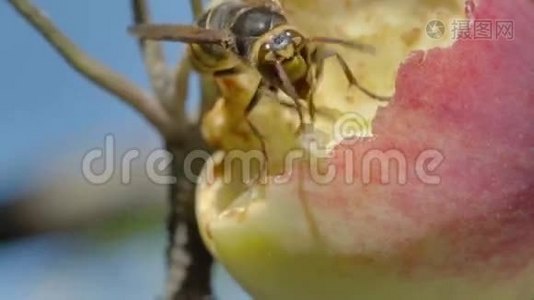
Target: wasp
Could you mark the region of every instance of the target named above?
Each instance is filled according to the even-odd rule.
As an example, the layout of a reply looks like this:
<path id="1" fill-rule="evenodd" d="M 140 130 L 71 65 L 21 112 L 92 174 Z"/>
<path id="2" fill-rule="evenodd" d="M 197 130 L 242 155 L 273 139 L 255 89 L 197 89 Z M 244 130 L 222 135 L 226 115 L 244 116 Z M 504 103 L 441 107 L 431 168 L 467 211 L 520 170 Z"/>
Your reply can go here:
<path id="1" fill-rule="evenodd" d="M 184 42 L 188 44 L 192 64 L 199 72 L 216 76 L 237 75 L 247 68 L 257 70 L 261 79 L 244 112 L 244 116 L 255 136 L 260 140 L 262 150 L 266 157 L 266 146 L 256 126 L 249 120 L 248 115 L 257 104 L 264 92 L 283 92 L 293 100 L 300 122 L 299 128 L 303 128 L 304 118 L 302 100 L 307 102 L 309 116 L 313 123 L 316 110 L 313 97 L 317 83 L 323 75 L 324 61 L 330 57 L 336 57 L 350 85 L 356 87 L 371 98 L 381 101 L 388 101 L 389 97 L 378 96 L 360 85 L 343 57 L 336 52 L 325 48 L 325 44 L 335 44 L 368 52 L 374 51 L 371 46 L 351 41 L 327 37 L 307 37 L 297 28 L 289 23 L 287 16 L 279 2 L 275 0 L 227 0 L 206 11 L 197 21 L 195 25 L 153 24 L 143 24 L 130 27 L 130 32 L 143 39 Z"/>

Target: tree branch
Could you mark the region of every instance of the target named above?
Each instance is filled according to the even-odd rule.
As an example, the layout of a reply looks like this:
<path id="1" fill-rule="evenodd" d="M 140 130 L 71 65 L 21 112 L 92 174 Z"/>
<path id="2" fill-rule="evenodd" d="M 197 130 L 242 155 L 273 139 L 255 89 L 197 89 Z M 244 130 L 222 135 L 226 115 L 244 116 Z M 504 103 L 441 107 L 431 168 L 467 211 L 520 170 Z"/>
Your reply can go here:
<path id="1" fill-rule="evenodd" d="M 195 19 L 197 19 L 202 15 L 203 11 L 203 5 L 202 0 L 190 0 L 190 4 L 193 15 Z"/>
<path id="2" fill-rule="evenodd" d="M 168 141 L 179 142 L 179 138 L 180 134 L 179 129 L 161 103 L 148 95 L 141 89 L 120 75 L 94 59 L 90 57 L 81 50 L 62 33 L 40 10 L 35 7 L 27 0 L 8 0 L 18 13 L 26 19 L 46 40 L 50 45 L 54 47 L 66 62 L 81 74 L 94 83 L 104 89 L 126 102 L 141 112 L 148 121 L 153 124 Z"/>
<path id="3" fill-rule="evenodd" d="M 169 276 L 167 284 L 167 299 L 174 300 L 194 300 L 207 299 L 211 294 L 211 267 L 213 259 L 201 239 L 195 214 L 195 182 L 186 179 L 184 172 L 184 161 L 187 154 L 201 149 L 207 151 L 207 147 L 200 137 L 200 127 L 192 126 L 188 131 L 196 133 L 197 139 L 188 140 L 183 148 L 169 148 L 173 154 L 173 162 L 172 171 L 177 180 L 176 184 L 172 185 L 170 191 L 170 200 L 171 210 L 168 221 L 169 244 L 168 253 L 169 263 Z M 200 174 L 203 164 L 197 160 L 191 167 L 194 174 Z M 184 252 L 189 259 L 184 262 Z"/>
<path id="4" fill-rule="evenodd" d="M 160 101 L 162 101 L 167 108 L 172 105 L 173 109 L 177 108 L 172 102 L 174 101 L 173 97 L 174 93 L 173 76 L 166 66 L 166 64 L 163 50 L 160 42 L 147 40 L 143 39 L 139 39 L 139 43 L 146 69 L 148 74 L 154 91 Z M 145 0 L 131 0 L 134 22 L 137 25 L 146 23 L 150 23 L 150 10 Z M 183 115 L 175 116 L 173 113 L 173 117 L 177 117 L 177 122 L 183 123 Z M 184 106 L 185 99 L 179 105 Z"/>
<path id="5" fill-rule="evenodd" d="M 170 195 L 171 212 L 168 221 L 169 242 L 168 257 L 171 263 L 169 267 L 169 278 L 167 284 L 167 298 L 174 300 L 197 300 L 211 298 L 211 269 L 213 258 L 205 246 L 200 236 L 198 225 L 195 215 L 195 183 L 185 179 L 184 168 L 184 157 L 193 150 L 207 150 L 207 145 L 200 140 L 185 142 L 185 147 L 179 148 L 168 147 L 174 155 L 172 172 L 177 179 L 177 183 L 171 186 Z M 180 105 L 188 94 L 188 83 L 192 67 L 187 52 L 183 57 L 177 69 L 175 81 L 175 105 Z M 190 0 L 192 12 L 196 18 L 202 13 L 202 0 Z M 193 172 L 199 174 L 203 166 L 198 163 L 193 166 Z M 182 258 L 185 251 L 189 258 L 188 264 L 184 264 Z M 202 97 L 204 100 L 205 90 L 204 77 L 202 75 Z M 201 136 L 200 127 L 196 126 L 191 128 Z"/>
<path id="6" fill-rule="evenodd" d="M 8 0 L 11 5 L 30 23 L 61 56 L 67 63 L 82 75 L 104 89 L 125 101 L 144 115 L 160 132 L 166 140 L 169 149 L 174 155 L 172 174 L 176 176 L 178 182 L 172 186 L 170 195 L 171 211 L 168 224 L 170 245 L 168 251 L 170 272 L 178 270 L 169 283 L 171 293 L 167 294 L 170 299 L 203 299 L 210 295 L 210 272 L 212 257 L 202 243 L 195 218 L 194 207 L 194 183 L 186 180 L 183 171 L 183 159 L 191 150 L 207 149 L 201 138 L 199 125 L 188 124 L 184 117 L 177 118 L 176 112 L 183 114 L 183 106 L 187 97 L 187 80 L 190 69 L 190 65 L 186 57 L 177 72 L 176 83 L 166 69 L 162 50 L 159 44 L 140 41 L 147 70 L 158 100 L 149 96 L 137 86 L 86 54 L 72 42 L 45 16 L 27 0 Z M 148 9 L 144 0 L 132 0 L 135 22 L 148 22 Z M 191 0 L 197 14 L 201 9 L 201 0 Z M 203 165 L 197 164 L 193 167 L 195 173 L 199 173 Z M 167 98 L 177 107 L 167 107 Z M 190 257 L 183 256 L 184 252 Z"/>
<path id="7" fill-rule="evenodd" d="M 212 108 L 219 94 L 217 87 L 213 78 L 208 77 L 201 74 L 200 87 L 201 85 L 201 97 L 200 110 L 201 116 L 205 114 L 208 110 Z M 190 4 L 193 16 L 197 19 L 201 16 L 204 10 L 202 0 L 190 0 Z"/>
<path id="8" fill-rule="evenodd" d="M 187 123 L 185 116 L 185 104 L 188 97 L 188 84 L 191 71 L 191 66 L 187 52 L 183 57 L 174 76 L 174 86 L 167 84 L 173 80 L 167 71 L 163 71 L 164 61 L 160 43 L 140 40 L 140 44 L 146 66 L 156 93 L 171 115 L 180 121 L 186 132 L 190 133 L 179 147 L 169 145 L 167 149 L 173 153 L 173 163 L 171 171 L 177 182 L 170 186 L 169 202 L 170 208 L 167 222 L 168 242 L 166 254 L 168 271 L 166 286 L 166 299 L 173 300 L 196 300 L 205 299 L 211 295 L 210 280 L 212 257 L 205 247 L 199 233 L 198 226 L 195 216 L 195 183 L 188 180 L 184 173 L 184 161 L 187 154 L 194 150 L 207 149 L 202 140 L 199 126 Z M 135 24 L 148 23 L 150 18 L 147 5 L 145 0 L 131 0 Z M 196 163 L 193 167 L 195 173 L 199 174 L 203 164 Z M 201 9 L 200 1 L 196 1 L 196 9 Z"/>
<path id="9" fill-rule="evenodd" d="M 172 116 L 179 118 L 186 119 L 185 109 L 185 105 L 189 94 L 189 80 L 192 69 L 189 56 L 187 51 L 182 57 L 175 71 L 174 78 L 174 94 L 173 99 L 168 107 L 168 109 Z"/>

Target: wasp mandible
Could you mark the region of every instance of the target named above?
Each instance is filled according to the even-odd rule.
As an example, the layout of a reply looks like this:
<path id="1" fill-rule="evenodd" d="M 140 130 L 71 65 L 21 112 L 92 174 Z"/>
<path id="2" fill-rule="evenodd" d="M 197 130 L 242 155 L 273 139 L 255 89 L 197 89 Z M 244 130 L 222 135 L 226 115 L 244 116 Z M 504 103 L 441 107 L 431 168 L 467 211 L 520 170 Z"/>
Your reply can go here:
<path id="1" fill-rule="evenodd" d="M 194 25 L 144 24 L 131 27 L 130 31 L 141 38 L 153 40 L 180 41 L 189 44 L 192 64 L 200 72 L 215 76 L 236 75 L 248 68 L 254 68 L 260 75 L 261 79 L 244 112 L 244 116 L 254 134 L 260 141 L 263 153 L 266 154 L 266 146 L 256 126 L 249 120 L 248 115 L 256 105 L 265 91 L 281 91 L 292 99 L 298 113 L 300 124 L 299 128 L 303 129 L 304 121 L 303 109 L 300 100 L 307 101 L 309 117 L 313 123 L 316 110 L 313 97 L 317 83 L 323 75 L 325 58 L 336 57 L 349 83 L 356 87 L 368 96 L 379 101 L 388 101 L 389 98 L 376 95 L 360 85 L 343 57 L 336 52 L 325 48 L 324 44 L 335 44 L 369 52 L 373 50 L 370 46 L 350 41 L 327 37 L 306 37 L 295 27 L 289 24 L 288 19 L 280 3 L 275 0 L 227 0 L 205 12 Z"/>

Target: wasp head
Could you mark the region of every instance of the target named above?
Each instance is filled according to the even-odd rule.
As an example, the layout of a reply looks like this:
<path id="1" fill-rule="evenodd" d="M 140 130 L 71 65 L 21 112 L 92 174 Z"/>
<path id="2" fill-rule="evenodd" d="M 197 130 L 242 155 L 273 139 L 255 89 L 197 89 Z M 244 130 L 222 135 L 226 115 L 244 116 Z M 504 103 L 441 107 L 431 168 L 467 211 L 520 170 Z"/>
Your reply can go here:
<path id="1" fill-rule="evenodd" d="M 305 39 L 303 35 L 296 31 L 291 29 L 287 29 L 271 33 L 265 40 L 264 38 L 259 49 L 257 65 L 261 68 L 269 67 L 280 63 L 291 82 L 299 79 L 306 75 L 308 68 L 308 64 L 303 54 L 305 46 Z"/>
<path id="2" fill-rule="evenodd" d="M 285 30 L 281 32 L 270 36 L 269 41 L 264 42 L 260 50 L 260 56 L 266 61 L 278 61 L 282 62 L 286 60 L 290 59 L 297 55 L 303 46 L 304 38 L 301 34 L 293 30 Z"/>

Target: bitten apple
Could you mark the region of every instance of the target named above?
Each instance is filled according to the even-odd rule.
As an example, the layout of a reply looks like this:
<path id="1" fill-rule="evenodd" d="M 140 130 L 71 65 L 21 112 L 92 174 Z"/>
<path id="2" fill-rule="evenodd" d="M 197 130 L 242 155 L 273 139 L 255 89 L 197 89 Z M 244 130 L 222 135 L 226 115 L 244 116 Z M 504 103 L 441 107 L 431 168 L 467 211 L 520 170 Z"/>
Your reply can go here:
<path id="1" fill-rule="evenodd" d="M 321 171 L 334 170 L 329 181 L 319 183 L 310 171 L 311 156 L 307 155 L 290 165 L 291 169 L 272 176 L 267 184 L 248 185 L 241 182 L 241 173 L 225 163 L 223 151 L 214 156 L 215 165 L 208 163 L 198 190 L 197 215 L 206 244 L 244 288 L 256 299 L 404 299 L 409 300 L 460 299 L 531 300 L 534 296 L 534 124 L 534 33 L 531 23 L 534 18 L 534 2 L 525 0 L 504 1 L 482 0 L 470 4 L 465 16 L 463 1 L 342 1 L 337 6 L 326 0 L 303 1 L 285 0 L 285 4 L 297 24 L 310 31 L 358 38 L 376 46 L 379 52 L 371 59 L 363 54 L 348 54 L 351 65 L 364 85 L 381 93 L 394 92 L 394 100 L 386 107 L 381 107 L 355 90 L 348 89 L 338 66 L 330 62 L 319 93 L 319 106 L 337 110 L 340 116 L 356 112 L 372 124 L 372 135 L 339 142 L 331 133 L 330 157 L 321 159 Z M 433 18 L 446 24 L 444 35 L 439 40 L 428 36 L 425 27 Z M 472 35 L 454 41 L 454 27 L 467 18 Z M 473 32 L 482 20 L 491 24 L 491 38 L 476 39 Z M 260 109 L 255 120 L 264 122 L 274 111 Z M 328 124 L 316 128 L 328 134 L 340 126 Z M 287 147 L 274 147 L 281 158 L 289 151 Z M 269 143 L 276 144 L 276 133 L 268 131 Z M 235 174 L 229 182 L 221 179 L 224 172 Z M 232 149 L 231 144 L 223 148 L 228 154 Z M 291 130 L 281 132 L 286 140 Z"/>

